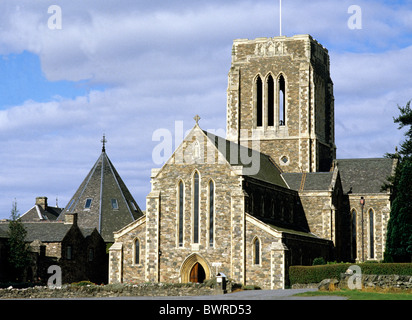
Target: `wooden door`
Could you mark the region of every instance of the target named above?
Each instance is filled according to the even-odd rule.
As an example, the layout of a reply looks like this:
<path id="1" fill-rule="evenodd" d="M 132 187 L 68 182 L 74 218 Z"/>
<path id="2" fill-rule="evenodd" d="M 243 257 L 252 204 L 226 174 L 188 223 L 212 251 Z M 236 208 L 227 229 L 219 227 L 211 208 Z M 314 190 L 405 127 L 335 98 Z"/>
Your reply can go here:
<path id="1" fill-rule="evenodd" d="M 205 271 L 201 264 L 197 263 L 193 266 L 193 267 L 190 273 L 190 282 L 195 283 L 203 283 L 206 277 Z"/>
<path id="2" fill-rule="evenodd" d="M 193 267 L 190 273 L 190 282 L 195 283 L 199 282 L 198 281 L 199 267 L 199 263 L 196 263 Z"/>

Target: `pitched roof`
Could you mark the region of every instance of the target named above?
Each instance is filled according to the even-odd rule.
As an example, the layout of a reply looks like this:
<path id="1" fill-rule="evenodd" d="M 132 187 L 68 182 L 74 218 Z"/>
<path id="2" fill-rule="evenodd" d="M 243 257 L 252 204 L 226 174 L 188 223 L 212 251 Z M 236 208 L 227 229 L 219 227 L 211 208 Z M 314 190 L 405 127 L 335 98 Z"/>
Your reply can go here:
<path id="1" fill-rule="evenodd" d="M 39 240 L 42 242 L 61 242 L 67 234 L 70 229 L 72 228 L 73 224 L 67 224 L 62 222 L 52 221 L 41 221 L 37 222 L 23 222 L 23 225 L 27 233 L 25 238 L 26 242 L 31 242 L 35 240 Z M 0 238 L 9 238 L 9 222 L 5 223 L 0 223 Z M 93 233 L 94 228 L 79 228 L 85 238 Z"/>
<path id="2" fill-rule="evenodd" d="M 226 159 L 231 166 L 241 166 L 243 169 L 243 175 L 284 187 L 287 187 L 281 175 L 281 171 L 270 157 L 258 151 L 248 148 L 205 131 L 203 131 L 204 133 Z"/>
<path id="3" fill-rule="evenodd" d="M 291 189 L 299 191 L 320 191 L 329 190 L 332 182 L 333 176 L 333 172 L 314 172 L 312 173 L 283 173 L 282 176 L 284 178 Z"/>
<path id="4" fill-rule="evenodd" d="M 396 160 L 387 158 L 365 158 L 363 159 L 340 159 L 334 161 L 334 165 L 338 167 L 341 177 L 343 189 L 344 193 L 386 193 L 380 189 L 384 183 L 387 182 L 387 178 L 393 174 L 396 166 Z"/>
<path id="5" fill-rule="evenodd" d="M 64 220 L 65 213 L 78 213 L 78 223 L 79 227 L 88 228 L 96 228 L 106 242 L 114 242 L 113 233 L 141 216 L 142 212 L 112 163 L 103 148 L 102 153 L 61 214 L 57 220 Z"/>
<path id="6" fill-rule="evenodd" d="M 48 220 L 52 221 L 57 219 L 57 218 L 61 213 L 63 209 L 61 208 L 55 207 L 51 207 L 47 206 L 46 210 L 45 210 L 40 206 L 36 204 L 30 209 L 21 216 L 21 220 L 24 221 L 31 221 Z"/>

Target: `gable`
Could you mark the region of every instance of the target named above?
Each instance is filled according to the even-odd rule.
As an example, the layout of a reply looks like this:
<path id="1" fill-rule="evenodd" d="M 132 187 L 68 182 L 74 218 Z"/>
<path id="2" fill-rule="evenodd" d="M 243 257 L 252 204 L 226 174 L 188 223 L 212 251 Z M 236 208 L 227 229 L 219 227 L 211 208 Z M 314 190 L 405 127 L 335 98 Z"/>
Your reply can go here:
<path id="1" fill-rule="evenodd" d="M 393 175 L 397 164 L 396 160 L 387 158 L 372 158 L 366 159 L 342 159 L 334 161 L 334 165 L 338 167 L 341 177 L 342 185 L 344 193 L 386 193 L 386 191 L 382 191 L 381 188 L 390 176 Z"/>
<path id="2" fill-rule="evenodd" d="M 142 217 L 127 225 L 121 229 L 115 232 L 114 231 L 114 235 L 115 241 L 121 237 L 139 228 L 145 228 L 146 220 L 146 216 L 142 216 Z"/>
<path id="3" fill-rule="evenodd" d="M 152 178 L 158 176 L 164 169 L 166 165 L 219 164 L 224 164 L 233 172 L 237 175 L 241 175 L 250 177 L 284 187 L 288 187 L 281 175 L 281 171 L 270 157 L 258 151 L 245 147 L 203 130 L 196 124 L 188 135 L 161 169 L 157 170 L 153 170 L 154 174 Z"/>

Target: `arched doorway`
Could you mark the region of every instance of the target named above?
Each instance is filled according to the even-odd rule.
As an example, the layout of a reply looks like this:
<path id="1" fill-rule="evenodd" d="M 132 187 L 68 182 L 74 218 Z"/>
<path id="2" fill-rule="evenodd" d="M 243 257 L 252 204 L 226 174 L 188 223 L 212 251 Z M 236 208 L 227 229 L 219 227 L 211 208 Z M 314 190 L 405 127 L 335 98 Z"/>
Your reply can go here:
<path id="1" fill-rule="evenodd" d="M 201 264 L 200 265 L 197 261 L 193 267 L 190 273 L 190 282 L 195 283 L 203 283 L 204 279 L 205 281 L 206 275 L 204 269 Z"/>
<path id="2" fill-rule="evenodd" d="M 182 265 L 180 272 L 181 276 L 181 282 L 186 283 L 190 282 L 201 283 L 205 280 L 210 279 L 211 277 L 210 269 L 208 263 L 202 257 L 197 254 L 192 254 L 186 258 Z"/>

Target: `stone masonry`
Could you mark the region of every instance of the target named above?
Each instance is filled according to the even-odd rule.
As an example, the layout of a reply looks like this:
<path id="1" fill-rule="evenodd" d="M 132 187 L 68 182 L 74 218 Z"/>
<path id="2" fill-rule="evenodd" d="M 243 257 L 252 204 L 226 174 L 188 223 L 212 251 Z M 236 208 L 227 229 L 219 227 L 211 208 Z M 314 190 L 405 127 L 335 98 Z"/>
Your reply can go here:
<path id="1" fill-rule="evenodd" d="M 240 39 L 234 41 L 232 52 L 232 65 L 229 74 L 227 122 L 227 139 L 239 143 L 260 137 L 261 151 L 271 156 L 282 168 L 286 172 L 297 172 L 302 171 L 313 172 L 325 170 L 329 170 L 332 160 L 336 155 L 334 140 L 334 131 L 333 92 L 329 69 L 329 58 L 328 51 L 307 34 L 290 37 L 258 38 L 254 40 Z M 263 82 L 263 91 L 265 92 L 269 74 L 276 80 L 281 75 L 285 78 L 286 86 L 286 97 L 285 124 L 280 126 L 279 117 L 279 97 L 275 89 L 275 97 L 274 126 L 269 126 L 268 118 L 267 91 L 263 97 L 263 125 L 259 128 L 256 121 L 256 78 L 260 77 Z M 284 157 L 289 161 L 283 162 L 279 160 Z"/>
<path id="2" fill-rule="evenodd" d="M 195 117 L 196 124 L 162 168 L 151 170 L 151 191 L 147 197 L 145 215 L 114 233 L 115 242 L 110 249 L 109 283 L 169 282 L 174 283 L 201 282 L 213 278 L 218 272 L 243 285 L 257 285 L 264 289 L 278 289 L 288 287 L 288 268 L 293 265 L 311 265 L 315 258 L 322 257 L 327 261 L 381 260 L 383 256 L 386 229 L 390 210 L 390 195 L 380 188 L 397 164 L 389 159 L 354 159 L 336 160 L 336 147 L 334 141 L 334 108 L 333 85 L 330 75 L 328 51 L 308 34 L 290 37 L 258 38 L 253 40 L 239 39 L 234 41 L 232 51 L 232 64 L 229 72 L 227 94 L 227 139 L 214 136 L 198 127 L 199 117 Z M 366 200 L 363 218 L 363 230 L 359 204 L 360 197 Z"/>

